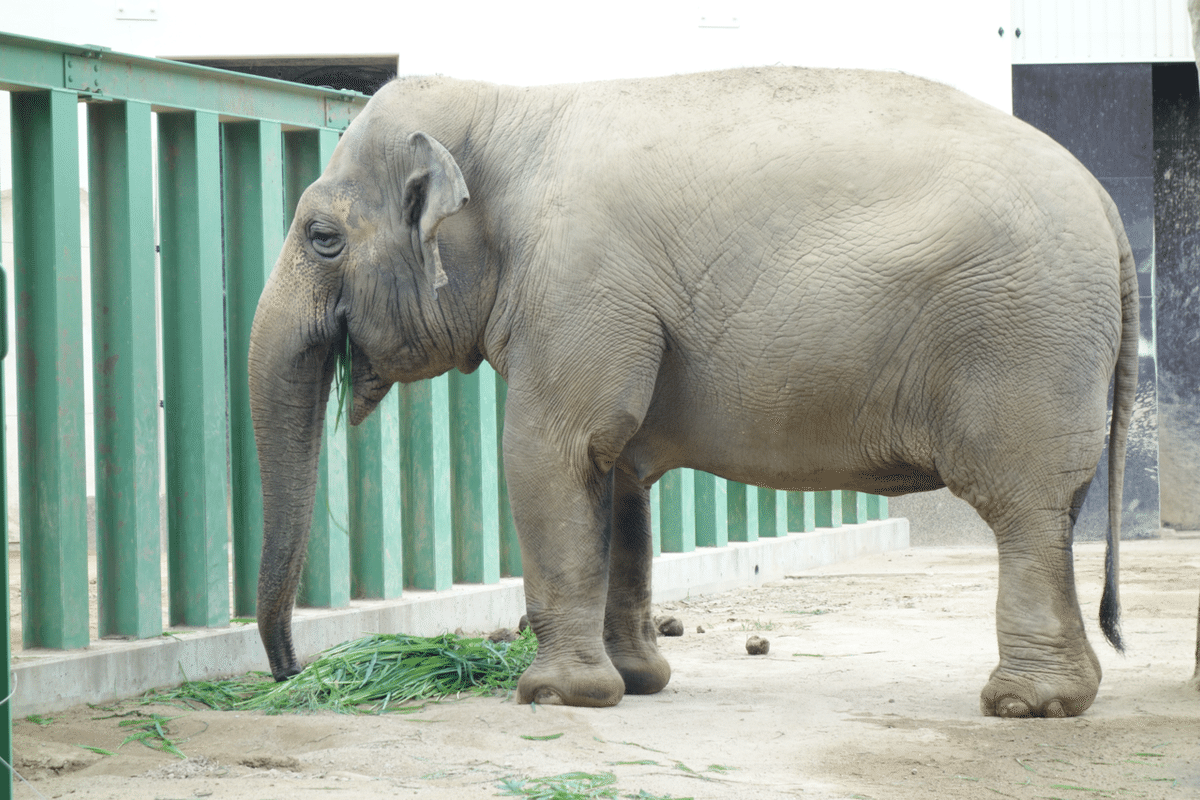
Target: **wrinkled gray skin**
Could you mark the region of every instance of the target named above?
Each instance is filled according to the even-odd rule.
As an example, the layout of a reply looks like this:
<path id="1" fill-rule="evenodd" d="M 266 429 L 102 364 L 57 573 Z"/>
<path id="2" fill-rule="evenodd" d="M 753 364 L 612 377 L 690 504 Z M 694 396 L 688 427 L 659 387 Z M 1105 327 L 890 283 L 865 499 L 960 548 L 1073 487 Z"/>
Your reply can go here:
<path id="1" fill-rule="evenodd" d="M 689 466 L 743 482 L 791 490 L 849 489 L 889 495 L 947 487 L 972 504 L 995 531 L 1000 555 L 997 624 L 1000 662 L 982 691 L 982 712 L 1004 716 L 1078 715 L 1092 703 L 1102 674 L 1083 627 L 1072 573 L 1072 524 L 1105 442 L 1107 386 L 1116 374 L 1110 503 L 1119 508 L 1126 434 L 1136 376 L 1137 300 L 1133 260 L 1116 209 L 1098 183 L 1063 148 L 1019 121 L 941 85 L 899 74 L 778 68 L 573 86 L 515 88 L 442 79 L 404 79 L 382 88 L 344 135 L 324 175 L 305 192 L 255 317 L 250 354 L 252 409 L 262 469 L 265 525 L 257 617 L 274 676 L 281 680 L 299 671 L 290 638 L 290 618 L 311 519 L 319 439 L 336 354 L 349 335 L 353 353 L 353 423 L 361 422 L 393 384 L 475 369 L 485 357 L 509 383 L 504 445 L 509 494 L 522 547 L 528 615 L 540 643 L 536 660 L 519 681 L 518 700 L 602 707 L 667 685 L 671 670 L 657 649 L 650 613 L 651 542 L 648 489 L 668 469 Z M 1112 538 L 1103 625 L 1116 645 L 1115 543 Z"/>

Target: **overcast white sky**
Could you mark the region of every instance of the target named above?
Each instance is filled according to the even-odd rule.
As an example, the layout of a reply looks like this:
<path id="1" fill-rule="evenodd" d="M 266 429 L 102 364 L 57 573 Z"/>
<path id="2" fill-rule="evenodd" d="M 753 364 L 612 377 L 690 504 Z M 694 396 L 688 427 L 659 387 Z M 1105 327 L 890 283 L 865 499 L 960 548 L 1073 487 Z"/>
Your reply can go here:
<path id="1" fill-rule="evenodd" d="M 945 80 L 1000 106 L 1007 104 L 1001 73 L 1010 65 L 1011 36 L 999 37 L 998 28 L 1008 26 L 1010 0 L 755 0 L 612 0 L 593 4 L 543 0 L 501 3 L 493 0 L 462 0 L 452 3 L 363 0 L 209 0 L 50 0 L 44 3 L 3 0 L 0 30 L 76 43 L 90 42 L 145 55 L 212 55 L 399 53 L 401 73 L 439 73 L 504 82 L 534 83 L 659 74 L 720 67 L 783 63 L 807 66 L 851 66 L 906 70 Z M 131 16 L 154 17 L 154 21 L 130 20 Z"/>
<path id="2" fill-rule="evenodd" d="M 845 0 L 715 0 L 615 0 L 594 4 L 542 0 L 502 3 L 491 0 L 461 0 L 451 3 L 362 0 L 132 0 L 51 0 L 47 3 L 1 0 L 0 30 L 71 43 L 89 43 L 147 56 L 222 55 L 397 54 L 400 74 L 439 74 L 509 83 L 530 84 L 655 75 L 739 66 L 774 64 L 876 68 L 907 71 L 944 81 L 1005 110 L 1011 110 L 1011 41 L 1008 0 Z M 0 189 L 10 188 L 8 103 L 0 103 Z"/>

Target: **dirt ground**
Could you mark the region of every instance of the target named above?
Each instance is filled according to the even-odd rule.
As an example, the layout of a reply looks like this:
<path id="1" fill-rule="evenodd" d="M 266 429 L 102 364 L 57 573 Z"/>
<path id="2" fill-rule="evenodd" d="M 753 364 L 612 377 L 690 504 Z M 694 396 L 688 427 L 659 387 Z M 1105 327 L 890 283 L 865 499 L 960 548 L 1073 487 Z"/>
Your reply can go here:
<path id="1" fill-rule="evenodd" d="M 659 611 L 682 619 L 684 636 L 659 640 L 675 671 L 670 685 L 657 696 L 627 697 L 614 709 L 516 706 L 509 698 L 466 699 L 428 705 L 416 714 L 375 716 L 267 716 L 120 705 L 119 713 L 156 711 L 175 718 L 166 728 L 187 759 L 122 741 L 128 733 L 108 709 L 80 708 L 54 715 L 49 724 L 18 720 L 14 736 L 16 767 L 33 785 L 17 784 L 17 798 L 321 798 L 487 798 L 499 796 L 504 779 L 546 777 L 574 771 L 615 773 L 618 796 L 670 798 L 996 798 L 1200 798 L 1200 694 L 1187 684 L 1192 672 L 1200 572 L 1200 535 L 1122 544 L 1125 657 L 1103 645 L 1095 624 L 1102 571 L 1101 544 L 1077 545 L 1077 570 L 1085 618 L 1106 674 L 1098 698 L 1085 716 L 1064 720 L 1004 720 L 980 717 L 977 696 L 996 660 L 994 617 L 996 558 L 994 548 L 916 548 L 815 569 L 767 586 L 661 605 Z M 744 642 L 753 634 L 771 641 L 767 656 L 747 656 Z M 101 747 L 116 754 L 103 756 L 81 746 Z"/>

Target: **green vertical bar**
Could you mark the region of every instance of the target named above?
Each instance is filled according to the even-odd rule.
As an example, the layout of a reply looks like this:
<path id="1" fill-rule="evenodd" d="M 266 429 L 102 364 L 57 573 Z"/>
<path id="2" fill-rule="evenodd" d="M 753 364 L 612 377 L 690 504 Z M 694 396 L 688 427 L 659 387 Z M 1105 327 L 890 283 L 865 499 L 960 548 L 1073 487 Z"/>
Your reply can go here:
<path id="1" fill-rule="evenodd" d="M 888 518 L 888 498 L 880 495 L 867 495 L 867 511 L 868 519 L 873 520 L 883 520 Z"/>
<path id="2" fill-rule="evenodd" d="M 757 487 L 746 485 L 746 517 L 747 541 L 756 541 L 760 538 L 759 533 L 759 510 L 755 491 Z"/>
<path id="3" fill-rule="evenodd" d="M 815 529 L 815 500 L 813 492 L 792 491 L 787 493 L 787 531 L 792 532 L 810 532 Z"/>
<path id="4" fill-rule="evenodd" d="M 155 269 L 150 105 L 132 102 L 89 105 L 88 110 L 92 318 L 99 634 L 148 638 L 162 633 L 160 545 Z"/>
<path id="5" fill-rule="evenodd" d="M 339 139 L 337 131 L 327 129 L 291 131 L 283 133 L 284 160 L 284 231 L 289 228 L 300 198 L 306 188 L 320 177 L 331 157 Z"/>
<path id="6" fill-rule="evenodd" d="M 494 377 L 491 369 L 484 366 L 478 371 L 480 452 L 480 484 L 482 511 L 482 568 L 481 583 L 495 583 L 499 581 L 501 567 L 499 481 L 499 462 L 493 456 L 500 451 L 500 429 L 497 424 L 496 408 L 498 401 Z"/>
<path id="7" fill-rule="evenodd" d="M 322 445 L 319 459 L 313 518 L 297 603 L 313 607 L 345 607 L 350 599 L 350 582 L 349 506 L 346 438 L 347 421 L 337 419 L 339 401 L 332 394 L 327 406 Z M 338 140 L 337 132 L 323 129 L 284 132 L 284 228 L 289 226 L 303 191 L 320 176 Z"/>
<path id="8" fill-rule="evenodd" d="M 778 494 L 776 490 L 762 487 L 756 487 L 759 528 L 758 533 L 761 538 L 774 538 L 786 534 L 786 530 L 781 530 L 778 524 Z"/>
<path id="9" fill-rule="evenodd" d="M 497 481 L 499 529 L 500 569 L 502 575 L 515 577 L 523 575 L 519 539 L 512 516 L 504 468 L 503 449 L 503 436 L 507 390 L 507 384 L 499 373 L 495 373 L 494 380 L 496 399 L 496 425 L 497 435 L 496 456 L 498 472 Z"/>
<path id="10" fill-rule="evenodd" d="M 657 515 L 661 552 L 684 552 L 684 541 L 682 513 L 682 478 L 681 471 L 677 469 L 666 472 L 658 482 L 658 492 Z"/>
<path id="11" fill-rule="evenodd" d="M 755 541 L 757 537 L 757 529 L 751 523 L 748 512 L 747 501 L 747 485 L 731 481 L 727 481 L 727 526 L 729 542 L 742 542 Z"/>
<path id="12" fill-rule="evenodd" d="M 448 423 L 445 413 L 448 403 L 447 379 L 443 377 L 396 387 L 400 402 L 401 438 L 402 523 L 404 542 L 403 557 L 405 585 L 420 589 L 442 590 L 451 587 L 453 576 L 451 514 L 450 508 Z"/>
<path id="13" fill-rule="evenodd" d="M 714 478 L 714 500 L 713 513 L 715 529 L 715 546 L 724 547 L 728 545 L 729 539 L 728 492 L 728 481 L 722 478 Z"/>
<path id="14" fill-rule="evenodd" d="M 349 604 L 351 579 L 349 525 L 349 496 L 347 471 L 346 420 L 337 418 L 337 398 L 331 395 L 327 406 L 323 444 L 319 460 L 313 518 L 297 603 L 312 607 L 343 607 Z"/>
<path id="15" fill-rule="evenodd" d="M 842 523 L 842 493 L 839 489 L 832 491 L 815 492 L 815 523 L 817 527 L 840 527 Z"/>
<path id="16" fill-rule="evenodd" d="M 494 410 L 490 407 L 484 409 L 481 402 L 480 372 L 476 371 L 468 376 L 454 369 L 448 375 L 449 440 L 451 465 L 451 502 L 453 527 L 454 577 L 457 582 L 494 583 L 499 579 L 498 545 L 498 527 L 485 525 L 483 442 L 483 417 L 488 416 L 494 438 Z M 486 516 L 494 518 L 495 512 L 489 509 Z M 495 486 L 494 473 L 490 485 Z"/>
<path id="17" fill-rule="evenodd" d="M 867 495 L 861 492 L 853 491 L 842 491 L 842 524 L 856 524 L 865 522 L 869 519 L 867 505 Z"/>
<path id="18" fill-rule="evenodd" d="M 283 240 L 284 200 L 281 126 L 277 123 L 255 121 L 223 124 L 222 148 L 224 229 L 227 311 L 230 461 L 232 500 L 235 613 L 241 616 L 254 616 L 262 541 L 262 488 L 249 404 L 248 359 L 250 332 L 257 304 L 265 282 L 279 254 Z"/>
<path id="19" fill-rule="evenodd" d="M 168 506 L 170 624 L 216 627 L 229 623 L 226 415 L 219 130 L 215 113 L 158 113 L 159 197 L 166 467 Z"/>
<path id="20" fill-rule="evenodd" d="M 709 473 L 699 471 L 695 471 L 693 489 L 695 516 L 695 545 L 701 547 L 723 546 L 724 542 L 718 543 L 718 529 L 716 515 L 716 477 Z M 727 531 L 723 526 L 720 531 L 723 537 L 727 537 Z"/>
<path id="21" fill-rule="evenodd" d="M 350 428 L 348 445 L 350 558 L 351 562 L 351 595 L 356 598 L 387 599 L 400 597 L 403 587 L 403 546 L 401 530 L 400 426 L 398 392 L 393 390 L 379 404 L 372 414 L 356 427 Z"/>
<path id="22" fill-rule="evenodd" d="M 649 492 L 652 546 L 652 557 L 656 558 L 662 554 L 662 542 L 660 516 L 661 512 L 660 495 L 661 481 L 652 485 Z"/>
<path id="23" fill-rule="evenodd" d="M 14 249 L 17 325 L 23 643 L 28 647 L 75 648 L 88 645 L 89 627 L 84 423 L 79 153 L 75 93 L 54 90 L 46 92 L 14 93 L 11 97 Z"/>
<path id="24" fill-rule="evenodd" d="M 693 552 L 696 546 L 696 494 L 694 472 L 689 469 L 676 469 L 666 473 L 659 481 L 659 500 L 657 509 L 659 524 L 661 550 L 665 552 Z"/>

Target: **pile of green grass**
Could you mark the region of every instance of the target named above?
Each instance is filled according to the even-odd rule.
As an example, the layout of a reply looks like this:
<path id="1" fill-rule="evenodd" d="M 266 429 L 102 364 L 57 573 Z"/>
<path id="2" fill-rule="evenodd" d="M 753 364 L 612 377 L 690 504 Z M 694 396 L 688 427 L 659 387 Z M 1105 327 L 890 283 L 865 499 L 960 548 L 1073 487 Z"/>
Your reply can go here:
<path id="1" fill-rule="evenodd" d="M 278 713 L 330 710 L 343 713 L 379 713 L 414 709 L 403 704 L 467 694 L 480 695 L 511 691 L 536 654 L 537 642 L 531 631 L 527 630 L 511 642 L 494 642 L 480 638 L 469 638 L 448 634 L 436 637 L 379 634 L 348 642 L 325 651 L 299 674 L 282 683 L 274 683 L 265 672 L 223 681 L 188 681 L 176 689 L 147 696 L 148 703 L 178 702 L 203 705 L 218 710 L 255 710 Z"/>

